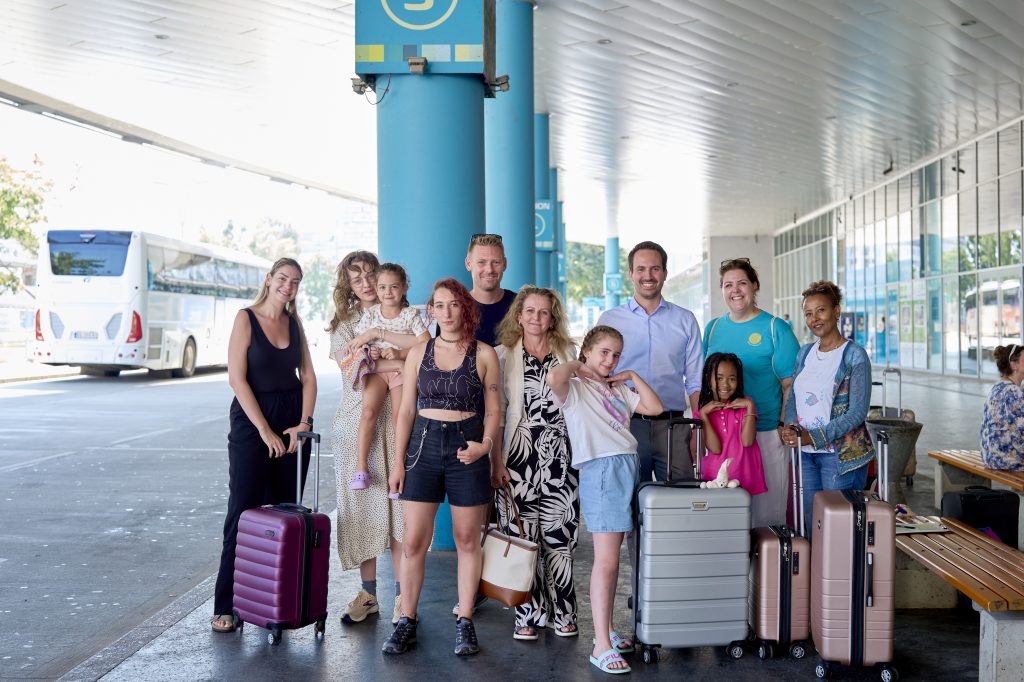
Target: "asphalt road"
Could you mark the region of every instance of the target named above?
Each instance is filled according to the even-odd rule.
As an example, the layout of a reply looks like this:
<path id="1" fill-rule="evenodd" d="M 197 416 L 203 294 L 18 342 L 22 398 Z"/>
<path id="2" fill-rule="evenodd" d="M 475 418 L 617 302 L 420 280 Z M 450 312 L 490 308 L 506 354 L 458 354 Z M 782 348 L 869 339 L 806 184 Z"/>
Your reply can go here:
<path id="1" fill-rule="evenodd" d="M 187 380 L 154 378 L 144 371 L 126 373 L 116 379 L 81 377 L 0 385 L 0 624 L 0 679 L 54 679 L 112 641 L 216 571 L 227 499 L 227 414 L 232 395 L 223 370 L 207 370 Z M 319 396 L 315 415 L 318 430 L 325 431 L 324 455 L 330 455 L 328 430 L 340 397 L 341 380 L 330 363 L 318 363 Z M 335 508 L 333 462 L 329 457 L 322 462 L 321 507 L 326 512 Z"/>

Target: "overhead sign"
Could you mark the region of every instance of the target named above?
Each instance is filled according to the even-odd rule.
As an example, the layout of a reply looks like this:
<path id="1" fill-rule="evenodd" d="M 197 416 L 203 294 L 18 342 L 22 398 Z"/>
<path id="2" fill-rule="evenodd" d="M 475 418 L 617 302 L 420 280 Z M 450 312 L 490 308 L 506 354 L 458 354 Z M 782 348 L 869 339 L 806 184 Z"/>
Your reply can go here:
<path id="1" fill-rule="evenodd" d="M 622 287 L 622 277 L 621 273 L 606 273 L 604 276 L 604 289 L 606 294 L 617 294 L 621 293 Z"/>
<path id="2" fill-rule="evenodd" d="M 541 251 L 553 251 L 555 247 L 554 242 L 555 235 L 554 230 L 554 214 L 551 200 L 540 200 L 535 202 L 535 222 L 534 226 L 535 236 L 535 249 Z"/>
<path id="3" fill-rule="evenodd" d="M 400 0 L 356 0 L 355 15 L 355 71 L 362 77 L 383 74 L 409 74 L 409 57 L 426 57 L 425 73 L 446 74 L 481 74 L 488 83 L 494 80 L 494 0 L 418 0 L 411 2 Z"/>

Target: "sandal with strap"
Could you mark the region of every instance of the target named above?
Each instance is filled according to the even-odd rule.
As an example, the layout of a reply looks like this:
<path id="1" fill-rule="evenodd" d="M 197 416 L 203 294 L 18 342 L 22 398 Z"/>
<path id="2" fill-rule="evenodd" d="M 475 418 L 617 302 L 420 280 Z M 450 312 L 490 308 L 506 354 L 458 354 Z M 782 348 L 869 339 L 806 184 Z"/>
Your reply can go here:
<path id="1" fill-rule="evenodd" d="M 635 646 L 633 642 L 630 638 L 622 636 L 621 634 L 615 631 L 611 631 L 609 634 L 609 638 L 613 647 L 620 653 L 631 653 L 635 652 Z"/>
<path id="2" fill-rule="evenodd" d="M 212 631 L 220 633 L 230 633 L 236 630 L 233 616 L 223 615 L 217 615 L 210 621 Z"/>
<path id="3" fill-rule="evenodd" d="M 559 637 L 567 638 L 576 637 L 579 635 L 579 631 L 578 626 L 574 623 L 567 623 L 562 626 L 554 628 L 554 634 Z M 572 629 L 565 629 L 570 628 Z"/>
<path id="4" fill-rule="evenodd" d="M 529 641 L 536 641 L 539 637 L 536 628 L 529 626 L 521 626 L 515 628 L 513 636 L 514 640 Z"/>
<path id="5" fill-rule="evenodd" d="M 590 663 L 603 672 L 611 674 L 622 674 L 631 672 L 631 667 L 627 664 L 623 667 L 615 668 L 609 667 L 615 663 L 626 663 L 620 654 L 613 649 L 609 649 L 596 658 L 592 655 L 589 657 Z"/>
<path id="6" fill-rule="evenodd" d="M 349 488 L 352 490 L 361 490 L 369 487 L 371 480 L 371 476 L 369 472 L 363 471 L 356 471 L 352 476 Z"/>

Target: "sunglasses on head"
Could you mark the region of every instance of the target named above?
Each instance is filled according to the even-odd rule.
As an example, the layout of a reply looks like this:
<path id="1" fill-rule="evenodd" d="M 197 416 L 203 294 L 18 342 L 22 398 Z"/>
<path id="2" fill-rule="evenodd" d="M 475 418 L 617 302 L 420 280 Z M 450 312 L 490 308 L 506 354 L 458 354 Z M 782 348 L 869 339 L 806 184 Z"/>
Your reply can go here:
<path id="1" fill-rule="evenodd" d="M 741 258 L 734 258 L 728 259 L 721 261 L 720 267 L 725 267 L 731 264 L 745 264 L 750 265 L 751 262 L 749 258 L 743 257 Z"/>
<path id="2" fill-rule="evenodd" d="M 479 239 L 485 237 L 490 237 L 495 239 L 500 242 L 502 241 L 502 237 L 500 234 L 492 233 L 476 233 L 471 236 L 471 241 L 475 242 Z"/>

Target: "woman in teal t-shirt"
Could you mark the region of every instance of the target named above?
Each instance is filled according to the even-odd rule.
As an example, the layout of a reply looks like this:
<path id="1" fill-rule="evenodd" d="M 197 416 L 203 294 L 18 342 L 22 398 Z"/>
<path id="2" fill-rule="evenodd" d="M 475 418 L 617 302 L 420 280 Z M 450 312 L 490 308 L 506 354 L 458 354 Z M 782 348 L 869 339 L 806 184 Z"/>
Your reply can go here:
<path id="1" fill-rule="evenodd" d="M 756 440 L 761 451 L 767 493 L 753 497 L 751 506 L 753 527 L 785 523 L 788 497 L 788 472 L 786 450 L 779 433 L 784 412 L 784 401 L 791 383 L 799 344 L 789 323 L 756 307 L 756 296 L 759 289 L 758 274 L 747 258 L 723 260 L 720 269 L 720 288 L 729 313 L 709 322 L 705 328 L 704 341 L 705 357 L 716 352 L 729 352 L 739 356 L 743 366 L 743 381 L 747 395 L 754 402 L 758 416 Z"/>

